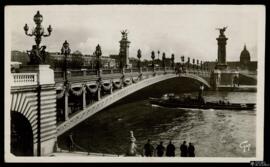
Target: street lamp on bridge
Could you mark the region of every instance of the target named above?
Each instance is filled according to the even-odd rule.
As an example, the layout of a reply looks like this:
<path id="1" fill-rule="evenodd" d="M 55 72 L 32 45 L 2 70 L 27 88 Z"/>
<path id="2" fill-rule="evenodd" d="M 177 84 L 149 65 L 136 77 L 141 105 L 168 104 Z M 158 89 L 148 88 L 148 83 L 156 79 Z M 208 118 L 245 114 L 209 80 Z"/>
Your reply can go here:
<path id="1" fill-rule="evenodd" d="M 36 25 L 36 26 L 32 32 L 30 33 L 28 33 L 29 28 L 27 24 L 25 24 L 24 29 L 26 35 L 32 37 L 30 36 L 35 36 L 35 39 L 36 45 L 33 45 L 31 51 L 27 51 L 31 53 L 28 53 L 30 60 L 29 64 L 35 65 L 44 64 L 46 59 L 46 51 L 45 53 L 46 46 L 41 46 L 40 48 L 40 42 L 41 44 L 42 37 L 47 37 L 51 35 L 52 29 L 51 25 L 49 25 L 47 29 L 48 33 L 46 34 L 45 35 L 44 29 L 41 24 L 43 20 L 43 16 L 41 15 L 39 11 L 38 10 L 36 14 L 35 14 L 33 19 Z"/>
<path id="2" fill-rule="evenodd" d="M 155 66 L 154 62 L 155 56 L 155 52 L 153 50 L 151 53 L 152 63 L 153 73 L 155 70 Z"/>
<path id="3" fill-rule="evenodd" d="M 184 67 L 184 64 L 185 58 L 186 57 L 182 56 L 181 55 L 182 67 Z"/>
<path id="4" fill-rule="evenodd" d="M 162 57 L 162 65 L 164 69 L 164 73 L 166 71 L 166 67 L 165 63 L 166 57 L 165 52 L 163 52 Z"/>
<path id="5" fill-rule="evenodd" d="M 158 61 L 157 62 L 160 67 L 160 61 L 159 57 L 160 51 L 159 50 L 157 51 L 158 55 Z"/>
<path id="6" fill-rule="evenodd" d="M 172 68 L 174 68 L 174 61 L 175 57 L 173 53 L 171 56 L 171 61 L 172 65 L 171 63 Z"/>
<path id="7" fill-rule="evenodd" d="M 95 53 L 96 59 L 96 67 L 98 79 L 100 82 L 101 78 L 101 70 L 100 72 L 101 68 L 101 65 L 100 58 L 102 54 L 101 48 L 99 44 L 96 46 L 96 49 L 94 53 Z"/>
<path id="8" fill-rule="evenodd" d="M 187 66 L 188 70 L 190 66 L 190 57 L 188 57 L 188 59 L 187 63 L 188 67 Z"/>
<path id="9" fill-rule="evenodd" d="M 67 56 L 70 54 L 71 50 L 69 46 L 69 44 L 66 39 L 65 42 L 64 42 L 62 47 L 61 50 L 61 54 L 64 54 L 65 58 L 64 56 L 64 71 L 63 69 L 64 73 L 64 81 L 65 85 L 66 85 L 68 81 L 67 76 Z"/>
<path id="10" fill-rule="evenodd" d="M 141 54 L 141 50 L 139 49 L 138 48 L 137 55 L 138 61 L 138 65 L 139 73 L 141 73 L 141 60 L 140 60 L 142 56 Z"/>
<path id="11" fill-rule="evenodd" d="M 46 34 L 45 35 L 44 29 L 41 24 L 43 20 L 43 16 L 41 15 L 39 11 L 35 14 L 33 19 L 36 25 L 36 26 L 31 33 L 28 33 L 29 28 L 27 24 L 25 24 L 24 29 L 26 35 L 31 37 L 34 36 L 36 45 L 33 45 L 31 50 L 26 52 L 30 59 L 29 65 L 38 65 L 45 64 L 46 58 L 48 54 L 45 50 L 46 46 L 44 45 L 40 47 L 40 42 L 41 44 L 42 37 L 47 37 L 51 35 L 52 29 L 51 25 L 49 25 L 47 29 L 48 33 Z M 41 91 L 42 89 L 40 81 L 40 71 L 38 71 L 39 78 L 37 84 L 37 111 L 37 119 L 36 117 L 37 123 L 37 150 L 37 156 L 41 156 L 41 109 L 42 111 L 41 104 Z"/>
<path id="12" fill-rule="evenodd" d="M 193 67 L 194 70 L 195 68 L 195 61 L 194 57 L 192 61 Z"/>

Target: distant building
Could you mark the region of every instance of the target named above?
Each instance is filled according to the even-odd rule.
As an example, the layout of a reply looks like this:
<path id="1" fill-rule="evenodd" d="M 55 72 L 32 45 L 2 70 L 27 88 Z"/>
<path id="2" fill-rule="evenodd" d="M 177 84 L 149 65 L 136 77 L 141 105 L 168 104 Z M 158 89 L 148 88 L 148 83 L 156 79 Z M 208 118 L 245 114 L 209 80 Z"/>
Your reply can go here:
<path id="1" fill-rule="evenodd" d="M 13 50 L 15 51 L 11 51 L 11 61 L 17 62 L 21 62 L 23 66 L 24 65 L 28 65 L 27 64 L 29 61 L 29 57 L 26 52 L 24 52 Z"/>
<path id="2" fill-rule="evenodd" d="M 97 63 L 96 56 L 87 54 L 85 55 L 82 54 L 81 57 L 82 55 L 83 62 L 83 66 L 86 67 L 93 69 L 96 67 L 96 61 Z M 115 68 L 116 66 L 116 60 L 113 58 L 106 56 L 101 56 L 101 62 L 102 68 Z M 51 58 L 55 60 L 61 61 L 64 60 L 64 55 L 61 54 L 57 52 L 53 53 L 50 53 Z M 72 60 L 72 56 L 81 54 L 80 52 L 74 52 L 73 54 L 69 55 L 68 54 L 67 60 L 70 61 Z"/>
<path id="3" fill-rule="evenodd" d="M 249 52 L 245 44 L 244 47 L 240 54 L 240 60 L 238 61 L 227 61 L 227 67 L 230 69 L 241 70 L 256 71 L 257 69 L 257 61 L 251 61 L 250 53 Z M 217 63 L 218 62 L 206 62 L 203 64 L 207 63 L 208 68 L 210 69 L 214 69 Z"/>
<path id="4" fill-rule="evenodd" d="M 76 51 L 69 55 L 67 55 L 67 61 L 70 62 L 74 60 L 78 60 L 78 58 L 82 59 L 82 66 L 89 68 L 93 68 L 94 69 L 96 65 L 96 57 L 93 55 L 83 55 L 80 51 Z M 29 58 L 26 52 L 16 51 L 11 51 L 11 61 L 18 62 L 22 63 L 22 65 L 27 65 L 28 61 L 29 63 Z M 108 56 L 101 56 L 101 63 L 103 68 L 116 68 L 116 62 L 115 58 L 112 58 Z M 64 55 L 59 52 L 50 52 L 49 55 L 50 61 L 50 65 L 55 65 L 56 61 L 57 62 L 63 62 L 65 57 L 65 55 Z M 58 63 L 58 65 L 61 65 L 61 63 L 60 64 Z"/>
<path id="5" fill-rule="evenodd" d="M 244 48 L 240 55 L 240 62 L 241 64 L 244 68 L 248 66 L 250 62 L 250 54 L 248 50 L 246 49 L 246 45 L 244 45 Z"/>

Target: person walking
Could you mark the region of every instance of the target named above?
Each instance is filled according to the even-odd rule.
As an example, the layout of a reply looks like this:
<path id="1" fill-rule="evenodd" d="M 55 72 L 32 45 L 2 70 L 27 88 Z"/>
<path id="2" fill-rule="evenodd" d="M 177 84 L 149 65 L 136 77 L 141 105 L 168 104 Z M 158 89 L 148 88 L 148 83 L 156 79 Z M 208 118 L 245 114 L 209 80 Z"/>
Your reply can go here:
<path id="1" fill-rule="evenodd" d="M 190 141 L 188 148 L 188 156 L 191 157 L 195 157 L 195 148 L 191 142 Z"/>
<path id="2" fill-rule="evenodd" d="M 187 157 L 188 149 L 186 143 L 186 141 L 183 141 L 183 143 L 180 147 L 181 155 L 181 157 Z"/>
<path id="3" fill-rule="evenodd" d="M 67 140 L 67 143 L 69 151 L 70 152 L 74 150 L 74 142 L 72 133 L 70 133 Z"/>
<path id="4" fill-rule="evenodd" d="M 175 155 L 175 146 L 173 145 L 171 139 L 168 145 L 167 144 L 166 152 L 166 156 L 170 157 L 174 157 Z"/>
<path id="5" fill-rule="evenodd" d="M 144 155 L 147 157 L 152 157 L 153 155 L 154 148 L 151 143 L 151 141 L 149 138 L 147 142 L 144 146 Z"/>
<path id="6" fill-rule="evenodd" d="M 156 147 L 157 155 L 158 157 L 162 157 L 164 153 L 165 149 L 164 145 L 163 147 L 163 142 L 161 141 L 159 145 Z"/>

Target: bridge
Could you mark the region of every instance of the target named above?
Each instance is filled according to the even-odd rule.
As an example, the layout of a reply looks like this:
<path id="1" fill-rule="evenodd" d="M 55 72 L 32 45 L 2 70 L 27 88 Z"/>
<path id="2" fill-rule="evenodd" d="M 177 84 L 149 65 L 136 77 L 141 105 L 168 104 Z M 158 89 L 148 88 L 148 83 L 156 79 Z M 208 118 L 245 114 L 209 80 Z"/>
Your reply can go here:
<path id="1" fill-rule="evenodd" d="M 43 155 L 47 155 L 53 152 L 57 140 L 57 136 L 61 135 L 73 127 L 105 108 L 123 98 L 141 89 L 156 83 L 173 78 L 180 77 L 189 78 L 206 86 L 210 87 L 208 80 L 209 76 L 209 72 L 204 70 L 196 69 L 192 69 L 188 70 L 184 73 L 176 73 L 173 69 L 168 67 L 164 68 L 157 68 L 153 70 L 152 68 L 132 69 L 126 69 L 123 71 L 115 69 L 111 69 L 103 70 L 98 77 L 96 70 L 70 70 L 68 73 L 68 83 L 64 83 L 63 72 L 54 71 L 47 65 L 40 65 L 36 67 L 31 66 L 21 70 L 22 73 L 12 73 L 11 84 L 11 109 L 12 124 L 16 119 L 15 126 L 21 126 L 29 129 L 30 137 L 32 141 L 28 143 L 33 145 L 32 149 L 33 155 L 38 155 L 38 151 Z M 23 123 L 28 122 L 26 127 Z"/>
<path id="2" fill-rule="evenodd" d="M 232 87 L 239 76 L 239 72 L 228 69 L 226 62 L 226 38 L 224 34 L 225 29 L 221 29 L 218 41 L 218 62 L 215 69 L 211 71 L 211 75 L 208 67 L 197 59 L 197 64 L 194 58 L 192 64 L 189 57 L 185 64 L 184 56 L 181 56 L 181 62 L 176 66 L 174 62 L 174 53 L 167 59 L 163 51 L 161 64 L 162 68 L 155 66 L 155 52 L 151 51 L 152 67 L 150 68 L 141 66 L 141 50 L 139 49 L 137 53 L 138 63 L 138 68 L 132 69 L 129 60 L 129 46 L 131 42 L 128 40 L 127 31 L 121 31 L 122 37 L 120 44 L 119 54 L 116 59 L 119 64 L 119 69 L 101 69 L 101 62 L 102 53 L 101 48 L 98 44 L 93 55 L 95 56 L 96 69 L 67 70 L 67 57 L 71 54 L 71 50 L 67 41 L 64 42 L 61 51 L 63 57 L 64 65 L 63 71 L 52 70 L 45 60 L 47 56 L 46 47 L 40 45 L 43 37 L 47 37 L 51 35 L 52 29 L 51 25 L 47 29 L 48 33 L 46 33 L 40 28 L 43 20 L 43 17 L 38 10 L 34 17 L 34 21 L 36 25 L 32 32 L 28 33 L 29 27 L 25 24 L 24 29 L 26 36 L 35 36 L 35 44 L 27 53 L 29 57 L 29 65 L 23 67 L 16 73 L 7 76 L 11 77 L 10 98 L 11 103 L 10 107 L 11 125 L 11 152 L 15 155 L 26 155 L 35 156 L 50 155 L 56 149 L 57 143 L 57 137 L 61 135 L 91 116 L 116 102 L 137 91 L 154 84 L 174 78 L 183 78 L 189 78 L 191 82 L 197 82 L 204 85 L 208 88 L 212 87 L 217 90 L 222 87 L 227 86 Z M 165 63 L 169 59 L 169 65 Z"/>

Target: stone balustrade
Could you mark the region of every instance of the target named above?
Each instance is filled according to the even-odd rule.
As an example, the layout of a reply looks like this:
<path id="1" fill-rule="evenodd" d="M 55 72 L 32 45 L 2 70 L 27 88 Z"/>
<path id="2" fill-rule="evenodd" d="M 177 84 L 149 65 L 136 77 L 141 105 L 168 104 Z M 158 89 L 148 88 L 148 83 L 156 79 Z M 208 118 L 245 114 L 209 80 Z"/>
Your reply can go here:
<path id="1" fill-rule="evenodd" d="M 11 86 L 21 86 L 36 85 L 38 80 L 37 79 L 37 73 L 12 73 L 12 77 Z"/>

